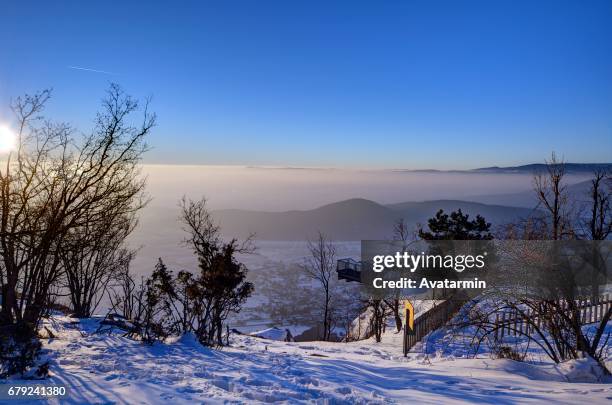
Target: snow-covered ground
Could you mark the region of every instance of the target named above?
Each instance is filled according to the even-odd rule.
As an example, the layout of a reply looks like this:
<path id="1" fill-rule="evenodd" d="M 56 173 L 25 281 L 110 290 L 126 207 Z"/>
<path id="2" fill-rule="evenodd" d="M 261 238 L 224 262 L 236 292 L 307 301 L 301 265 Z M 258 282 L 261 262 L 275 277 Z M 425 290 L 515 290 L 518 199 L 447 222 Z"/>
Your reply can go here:
<path id="1" fill-rule="evenodd" d="M 425 353 L 418 348 L 405 359 L 401 353 L 401 335 L 388 330 L 381 345 L 370 340 L 350 343 L 330 343 L 322 342 L 300 343 L 271 341 L 246 335 L 233 335 L 230 348 L 215 350 L 204 348 L 189 335 L 170 343 L 147 346 L 115 334 L 95 334 L 97 320 L 85 320 L 78 324 L 71 324 L 69 318 L 58 317 L 53 325 L 58 337 L 46 341 L 51 376 L 47 382 L 67 385 L 70 397 L 61 403 L 185 403 L 268 402 L 283 401 L 288 403 L 305 402 L 340 404 L 379 403 L 460 403 L 473 402 L 500 403 L 552 402 L 563 403 L 609 403 L 612 399 L 612 381 L 607 380 L 596 383 L 567 383 L 568 365 L 556 366 L 547 362 L 531 364 L 487 358 L 461 359 L 438 350 Z"/>

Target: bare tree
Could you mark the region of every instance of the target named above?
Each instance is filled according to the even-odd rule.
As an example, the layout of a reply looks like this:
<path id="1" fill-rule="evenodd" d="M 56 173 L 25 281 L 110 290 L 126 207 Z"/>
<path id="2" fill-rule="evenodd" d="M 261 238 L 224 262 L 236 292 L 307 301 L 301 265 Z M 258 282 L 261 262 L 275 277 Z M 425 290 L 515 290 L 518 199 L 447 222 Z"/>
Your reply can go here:
<path id="1" fill-rule="evenodd" d="M 364 302 L 366 311 L 369 311 L 370 315 L 369 320 L 369 329 L 373 334 L 375 336 L 376 342 L 381 342 L 383 333 L 385 332 L 387 318 L 393 311 L 389 306 L 387 300 L 372 297 Z"/>
<path id="2" fill-rule="evenodd" d="M 402 241 L 403 243 L 404 251 L 407 247 L 407 245 L 410 240 L 415 240 L 416 238 L 415 232 L 410 230 L 408 225 L 404 218 L 396 219 L 393 230 L 393 240 Z"/>
<path id="3" fill-rule="evenodd" d="M 326 341 L 330 339 L 333 325 L 332 318 L 333 280 L 335 275 L 336 257 L 336 248 L 332 241 L 327 238 L 323 233 L 319 232 L 316 239 L 308 241 L 308 248 L 310 255 L 305 264 L 304 268 L 308 276 L 319 283 L 321 287 L 323 298 L 322 308 L 323 328 L 322 340 Z"/>
<path id="4" fill-rule="evenodd" d="M 606 240 L 612 232 L 612 174 L 604 170 L 598 170 L 594 172 L 589 193 L 589 200 L 588 204 L 585 208 L 587 214 L 583 216 L 583 229 L 584 227 L 583 237 L 590 240 Z"/>
<path id="5" fill-rule="evenodd" d="M 527 348 L 532 344 L 540 347 L 545 354 L 556 363 L 566 360 L 580 358 L 584 352 L 599 362 L 607 372 L 602 357 L 608 341 L 601 343 L 601 335 L 598 330 L 590 336 L 583 332 L 575 301 L 562 299 L 551 300 L 533 299 L 519 296 L 510 291 L 503 294 L 486 294 L 481 296 L 479 301 L 486 305 L 477 304 L 468 309 L 464 318 L 456 326 L 462 327 L 469 326 L 475 326 L 473 339 L 476 353 L 483 342 L 487 342 L 492 349 L 499 349 L 504 346 L 502 329 L 515 336 L 525 337 L 528 342 Z"/>
<path id="6" fill-rule="evenodd" d="M 394 226 L 393 240 L 401 242 L 402 246 L 401 245 L 402 252 L 406 252 L 410 241 L 416 239 L 415 231 L 411 232 L 407 224 L 403 218 L 397 220 Z M 401 331 L 402 327 L 402 323 L 400 299 L 400 292 L 398 291 L 394 293 L 394 297 L 384 301 L 393 314 L 397 331 Z"/>
<path id="7" fill-rule="evenodd" d="M 612 231 L 611 206 L 610 175 L 602 170 L 595 171 L 592 181 L 586 210 L 588 215 L 578 212 L 578 218 L 573 220 L 568 208 L 569 204 L 566 188 L 562 181 L 565 173 L 564 162 L 557 159 L 553 152 L 551 159 L 547 164 L 547 177 L 539 176 L 535 178 L 536 192 L 540 201 L 549 213 L 552 231 L 550 238 L 554 240 L 565 238 L 581 238 L 596 241 L 606 240 Z M 586 353 L 598 360 L 598 348 L 607 323 L 612 315 L 612 307 L 608 310 L 597 327 L 593 338 L 589 339 L 583 332 L 580 311 L 576 304 L 574 280 L 569 277 L 562 289 L 562 303 L 547 301 L 537 303 L 539 308 L 544 308 L 545 312 L 542 316 L 548 316 L 550 320 L 547 324 L 556 344 L 564 349 L 558 355 L 562 359 L 569 355 L 573 359 L 580 353 Z M 595 243 L 580 253 L 593 268 L 592 277 L 591 300 L 599 299 L 599 286 L 596 280 L 598 276 L 598 269 L 604 269 L 606 261 L 602 254 L 605 250 Z M 576 232 L 573 227 L 582 225 L 582 232 Z"/>
<path id="8" fill-rule="evenodd" d="M 123 269 L 127 269 L 135 253 L 124 246 L 125 240 L 137 223 L 133 215 L 116 217 L 112 214 L 118 207 L 109 207 L 108 216 L 100 222 L 86 223 L 68 233 L 60 251 L 62 262 L 65 272 L 65 278 L 72 309 L 76 317 L 90 317 L 95 311 L 105 294 L 110 283 L 115 281 L 120 275 Z"/>
<path id="9" fill-rule="evenodd" d="M 487 304 L 481 307 L 477 305 L 470 310 L 470 320 L 476 325 L 477 341 L 497 339 L 499 330 L 511 330 L 513 334 L 526 337 L 530 342 L 539 346 L 555 362 L 578 358 L 585 354 L 595 358 L 605 368 L 601 358 L 610 336 L 604 337 L 605 329 L 612 315 L 612 307 L 602 314 L 600 322 L 587 332 L 584 327 L 583 306 L 589 285 L 577 284 L 576 271 L 592 270 L 592 277 L 589 303 L 597 303 L 599 298 L 599 269 L 604 269 L 610 253 L 606 245 L 597 243 L 581 244 L 554 242 L 563 239 L 584 239 L 597 241 L 608 238 L 610 234 L 610 192 L 607 173 L 599 171 L 595 173 L 589 194 L 590 199 L 576 218 L 572 218 L 569 201 L 563 179 L 565 172 L 563 163 L 553 154 L 544 173 L 534 177 L 535 191 L 540 203 L 546 210 L 547 218 L 530 218 L 526 223 L 507 227 L 506 239 L 530 240 L 530 243 L 508 245 L 503 257 L 511 257 L 514 264 L 523 269 L 531 269 L 529 274 L 539 274 L 535 280 L 529 278 L 529 293 L 523 288 L 506 288 L 502 291 L 493 291 L 480 297 Z M 507 314 L 512 322 L 499 322 L 500 313 L 505 320 Z M 507 279 L 514 273 L 507 268 L 503 276 Z M 576 231 L 574 226 L 583 226 Z"/>
<path id="10" fill-rule="evenodd" d="M 135 320 L 139 318 L 139 312 L 138 308 L 140 303 L 142 302 L 143 288 L 138 288 L 130 272 L 129 267 L 125 267 L 120 269 L 116 277 L 116 282 L 111 286 L 107 292 L 111 306 L 111 311 L 116 311 L 125 318 L 131 320 Z M 144 286 L 144 280 L 141 280 L 140 287 Z"/>
<path id="11" fill-rule="evenodd" d="M 144 139 L 155 123 L 155 115 L 148 112 L 148 102 L 144 105 L 142 121 L 132 124 L 131 118 L 139 109 L 138 102 L 124 93 L 117 85 L 111 85 L 91 133 L 77 138 L 74 129 L 67 124 L 44 121 L 39 117 L 50 96 L 49 91 L 16 99 L 12 106 L 19 124 L 17 152 L 10 155 L 4 170 L 0 170 L 0 252 L 2 292 L 2 308 L 0 312 L 0 325 L 10 325 L 16 323 L 36 324 L 44 309 L 50 287 L 58 282 L 63 273 L 60 251 L 70 233 L 88 223 L 104 222 L 109 205 L 119 207 L 117 215 L 132 213 L 139 208 L 144 194 L 145 179 L 140 176 L 138 164 L 147 148 Z"/>
<path id="12" fill-rule="evenodd" d="M 197 201 L 191 201 L 184 196 L 179 202 L 180 214 L 179 219 L 183 226 L 183 229 L 188 236 L 183 240 L 184 244 L 193 249 L 199 255 L 206 259 L 211 258 L 211 252 L 214 251 L 221 241 L 219 233 L 220 230 L 218 225 L 214 223 L 212 216 L 206 206 L 206 199 L 203 198 Z"/>
<path id="13" fill-rule="evenodd" d="M 140 339 L 143 343 L 151 344 L 157 341 L 162 341 L 175 331 L 175 324 L 172 309 L 168 304 L 168 298 L 165 284 L 170 280 L 171 274 L 161 259 L 159 258 L 152 275 L 146 279 L 142 277 L 138 287 L 127 267 L 121 270 L 118 278 L 118 282 L 109 289 L 111 308 L 105 319 L 101 323 L 98 331 L 108 330 L 115 327 L 126 331 L 125 336 Z"/>
<path id="14" fill-rule="evenodd" d="M 550 237 L 554 240 L 559 240 L 570 232 L 569 225 L 567 218 L 568 198 L 566 190 L 566 185 L 562 182 L 565 175 L 565 166 L 564 161 L 557 158 L 553 151 L 550 161 L 546 161 L 546 172 L 534 175 L 534 189 L 540 205 L 544 207 L 550 215 L 551 228 L 551 233 Z"/>
<path id="15" fill-rule="evenodd" d="M 597 241 L 604 241 L 608 239 L 612 232 L 612 175 L 608 172 L 604 170 L 598 170 L 594 172 L 589 193 L 590 200 L 587 209 L 588 214 L 584 216 L 583 224 L 586 221 L 586 230 L 582 236 L 586 239 Z M 604 314 L 596 329 L 591 342 L 586 342 L 586 351 L 593 357 L 597 358 L 597 350 L 605 331 L 606 327 L 612 316 L 612 307 Z M 591 261 L 596 269 L 605 269 L 606 258 L 602 257 L 600 247 L 598 243 L 592 244 Z M 591 291 L 592 300 L 599 300 L 599 283 L 597 279 L 598 274 L 594 270 Z"/>

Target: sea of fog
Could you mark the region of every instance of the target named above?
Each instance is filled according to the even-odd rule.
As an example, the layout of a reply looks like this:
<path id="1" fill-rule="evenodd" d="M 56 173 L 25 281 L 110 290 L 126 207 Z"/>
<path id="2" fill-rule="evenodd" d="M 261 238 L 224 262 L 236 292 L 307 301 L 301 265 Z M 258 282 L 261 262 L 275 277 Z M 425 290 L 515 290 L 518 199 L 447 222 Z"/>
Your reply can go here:
<path id="1" fill-rule="evenodd" d="M 206 196 L 212 209 L 234 208 L 254 210 L 276 211 L 312 209 L 325 204 L 356 197 L 369 199 L 383 204 L 438 199 L 461 199 L 469 196 L 510 193 L 528 190 L 532 188 L 532 176 L 527 174 L 512 174 L 455 172 L 370 170 L 313 169 L 295 168 L 279 168 L 222 166 L 144 165 L 143 172 L 149 178 L 149 190 L 153 197 L 152 205 L 173 207 L 183 194 L 193 198 Z M 568 176 L 566 178 L 569 183 L 584 180 L 585 176 Z"/>
<path id="2" fill-rule="evenodd" d="M 152 199 L 149 205 L 141 212 L 139 225 L 130 239 L 131 245 L 139 249 L 132 268 L 136 274 L 149 274 L 159 256 L 173 269 L 196 269 L 196 262 L 190 250 L 181 244 L 184 234 L 178 221 L 177 202 L 184 195 L 191 198 L 207 197 L 210 209 L 236 208 L 254 210 L 276 211 L 312 209 L 322 205 L 356 197 L 370 199 L 382 204 L 439 199 L 466 199 L 472 196 L 511 193 L 532 189 L 532 176 L 525 174 L 509 174 L 454 172 L 412 172 L 408 171 L 319 169 L 221 166 L 145 165 L 142 173 L 148 177 L 148 191 Z M 244 258 L 245 263 L 252 268 L 260 268 L 270 261 L 300 262 L 307 253 L 305 242 L 259 241 L 257 253 Z M 345 242 L 339 249 L 339 255 L 359 257 L 359 243 Z M 568 183 L 585 180 L 586 176 L 567 176 Z"/>

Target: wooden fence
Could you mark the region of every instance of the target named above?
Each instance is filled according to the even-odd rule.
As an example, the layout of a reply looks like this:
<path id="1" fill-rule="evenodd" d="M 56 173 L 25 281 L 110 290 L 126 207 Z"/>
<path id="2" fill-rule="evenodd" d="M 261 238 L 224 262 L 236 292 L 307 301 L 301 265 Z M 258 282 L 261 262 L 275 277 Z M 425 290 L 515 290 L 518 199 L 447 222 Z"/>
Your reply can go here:
<path id="1" fill-rule="evenodd" d="M 451 320 L 458 311 L 466 302 L 467 298 L 457 294 L 430 309 L 415 319 L 413 333 L 408 333 L 408 328 L 404 325 L 403 353 L 405 357 L 413 346 L 430 332 L 441 327 Z"/>
<path id="2" fill-rule="evenodd" d="M 414 345 L 432 331 L 441 327 L 450 321 L 467 300 L 455 295 L 454 297 L 439 304 L 422 314 L 414 322 L 414 332 L 410 335 L 405 325 L 404 329 L 403 350 L 405 356 Z M 496 315 L 495 326 L 495 335 L 496 339 L 506 336 L 516 336 L 533 332 L 533 324 L 541 328 L 542 319 L 536 316 L 533 310 L 527 310 L 523 313 L 532 321 L 528 323 L 523 316 L 512 312 L 501 312 Z M 612 298 L 610 293 L 595 299 L 586 299 L 576 300 L 575 304 L 579 311 L 582 324 L 600 322 L 612 305 Z M 556 303 L 569 311 L 569 306 L 567 302 L 560 301 Z"/>
<path id="3" fill-rule="evenodd" d="M 542 319 L 538 317 L 533 309 L 526 309 L 521 316 L 515 311 L 500 312 L 496 314 L 495 327 L 495 338 L 498 339 L 508 336 L 529 335 L 533 332 L 534 324 L 540 329 L 542 325 Z M 575 301 L 575 305 L 579 312 L 581 324 L 586 324 L 600 322 L 612 305 L 612 299 L 609 293 L 595 299 L 581 299 Z M 568 301 L 557 301 L 556 304 L 569 313 L 570 311 Z M 529 323 L 526 318 L 530 319 Z"/>

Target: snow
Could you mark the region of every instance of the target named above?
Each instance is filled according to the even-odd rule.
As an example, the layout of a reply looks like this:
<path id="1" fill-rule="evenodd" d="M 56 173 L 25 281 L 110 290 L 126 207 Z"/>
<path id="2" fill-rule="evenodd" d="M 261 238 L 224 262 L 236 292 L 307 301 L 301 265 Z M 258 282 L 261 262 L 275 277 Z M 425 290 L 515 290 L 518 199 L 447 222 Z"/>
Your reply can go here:
<path id="1" fill-rule="evenodd" d="M 476 354 L 480 356 L 493 356 L 491 348 L 487 343 L 486 339 L 479 345 L 474 338 L 478 333 L 477 325 L 465 326 L 468 318 L 468 312 L 475 306 L 485 307 L 491 304 L 488 300 L 473 300 L 462 307 L 458 313 L 447 325 L 432 332 L 424 338 L 412 350 L 431 356 L 437 356 L 461 358 L 471 358 Z M 508 334 L 500 339 L 499 343 L 514 350 L 519 353 L 525 354 L 525 360 L 534 363 L 549 362 L 549 358 L 539 346 L 524 336 L 515 336 Z M 612 345 L 608 344 L 603 347 L 603 357 L 608 368 L 612 370 Z M 592 338 L 595 332 L 596 324 L 587 324 L 583 326 L 584 335 Z M 603 336 L 612 336 L 612 321 L 606 325 Z"/>
<path id="2" fill-rule="evenodd" d="M 572 373 L 582 375 L 591 365 L 579 361 L 558 366 L 546 362 L 524 363 L 486 358 L 460 358 L 445 354 L 433 343 L 431 354 L 417 350 L 406 358 L 401 355 L 401 346 L 394 346 L 394 339 L 401 335 L 388 330 L 381 345 L 370 340 L 348 343 L 315 342 L 301 343 L 266 340 L 246 335 L 232 335 L 230 347 L 219 351 L 202 347 L 193 335 L 187 335 L 167 343 L 149 346 L 123 337 L 117 333 L 95 333 L 100 319 L 88 319 L 75 326 L 70 318 L 58 317 L 52 325 L 57 337 L 45 341 L 51 376 L 46 383 L 65 384 L 69 390 L 69 397 L 61 403 L 121 403 L 132 404 L 170 402 L 174 404 L 197 402 L 215 403 L 240 402 L 331 403 L 335 404 L 396 403 L 458 403 L 481 402 L 515 403 L 534 402 L 579 403 L 608 403 L 612 398 L 612 381 L 606 379 L 593 383 L 580 382 L 568 383 L 566 376 Z"/>
<path id="3" fill-rule="evenodd" d="M 293 336 L 288 329 L 282 329 L 277 327 L 273 327 L 261 331 L 250 333 L 250 336 L 258 337 L 260 338 L 278 341 L 294 341 Z"/>
<path id="4" fill-rule="evenodd" d="M 582 358 L 563 363 L 558 366 L 559 371 L 563 374 L 568 381 L 575 382 L 589 382 L 593 383 L 601 381 L 605 378 L 602 370 L 594 359 L 590 358 Z"/>

